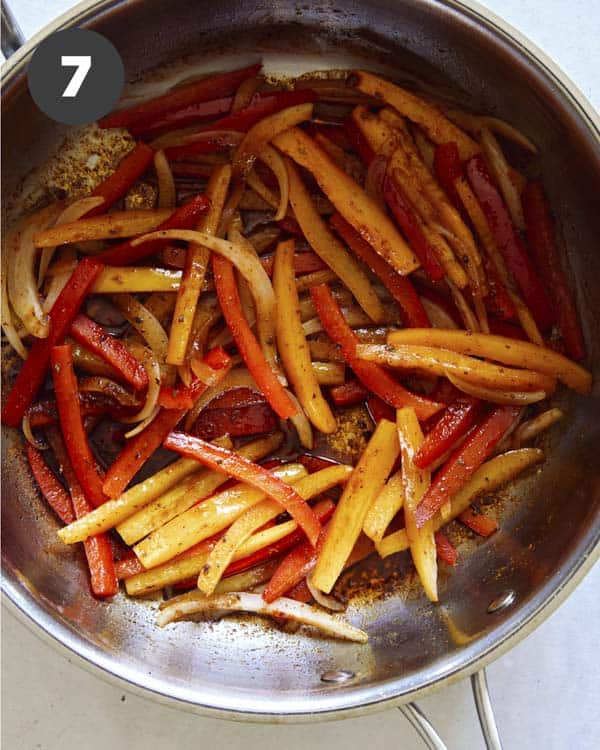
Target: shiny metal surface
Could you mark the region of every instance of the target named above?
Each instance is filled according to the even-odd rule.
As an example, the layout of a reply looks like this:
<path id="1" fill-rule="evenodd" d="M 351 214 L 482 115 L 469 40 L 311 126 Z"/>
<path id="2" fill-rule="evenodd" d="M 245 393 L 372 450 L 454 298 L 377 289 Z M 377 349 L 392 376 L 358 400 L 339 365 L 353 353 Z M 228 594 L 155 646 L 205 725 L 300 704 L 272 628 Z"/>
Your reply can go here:
<path id="1" fill-rule="evenodd" d="M 549 458 L 542 470 L 518 483 L 496 505 L 502 531 L 482 544 L 466 540 L 460 545 L 461 564 L 440 586 L 443 607 L 432 608 L 409 583 L 385 598 L 351 606 L 349 618 L 370 631 L 370 644 L 362 647 L 304 636 L 290 637 L 261 622 L 229 619 L 213 625 L 182 624 L 159 631 L 154 624 L 155 602 L 131 602 L 121 595 L 110 606 L 89 597 L 80 550 L 65 549 L 55 538 L 55 522 L 38 499 L 11 434 L 3 440 L 3 587 L 8 599 L 46 634 L 81 656 L 89 664 L 164 699 L 177 699 L 181 706 L 232 718 L 308 718 L 313 714 L 360 713 L 388 703 L 403 702 L 476 669 L 504 651 L 549 612 L 585 572 L 597 555 L 600 528 L 600 482 L 596 459 L 600 427 L 598 385 L 593 400 L 563 393 L 559 399 L 569 418 L 546 438 Z M 301 5 L 287 1 L 261 4 L 137 1 L 81 5 L 58 25 L 86 25 L 107 35 L 122 53 L 130 80 L 147 87 L 149 69 L 200 49 L 207 70 L 230 66 L 263 54 L 268 70 L 278 74 L 359 64 L 387 71 L 399 79 L 416 79 L 478 109 L 499 114 L 523 129 L 542 149 L 541 171 L 566 240 L 566 250 L 575 276 L 580 309 L 585 310 L 586 337 L 597 380 L 600 374 L 600 255 L 596 250 L 600 227 L 597 198 L 600 181 L 600 154 L 598 121 L 577 92 L 545 61 L 536 61 L 523 43 L 487 13 L 452 2 L 389 0 Z M 31 103 L 24 84 L 24 70 L 35 39 L 8 64 L 3 95 L 4 138 L 3 153 L 5 207 L 9 217 L 23 209 L 23 194 L 43 194 L 38 173 L 30 172 L 56 152 L 67 132 L 44 118 Z M 510 588 L 516 595 L 515 605 L 489 614 L 488 605 Z M 343 684 L 321 682 L 321 675 L 330 670 L 350 670 L 357 676 Z M 409 571 L 404 557 L 393 560 L 401 571 Z M 192 63 L 169 65 L 170 74 Z"/>
<path id="2" fill-rule="evenodd" d="M 2 0 L 1 5 L 1 46 L 2 52 L 6 58 L 10 57 L 21 47 L 25 40 L 24 36 L 16 20 L 8 3 Z"/>
<path id="3" fill-rule="evenodd" d="M 485 670 L 483 669 L 471 676 L 471 681 L 474 699 L 487 750 L 502 750 L 502 746 L 494 714 L 490 697 L 486 674 Z"/>

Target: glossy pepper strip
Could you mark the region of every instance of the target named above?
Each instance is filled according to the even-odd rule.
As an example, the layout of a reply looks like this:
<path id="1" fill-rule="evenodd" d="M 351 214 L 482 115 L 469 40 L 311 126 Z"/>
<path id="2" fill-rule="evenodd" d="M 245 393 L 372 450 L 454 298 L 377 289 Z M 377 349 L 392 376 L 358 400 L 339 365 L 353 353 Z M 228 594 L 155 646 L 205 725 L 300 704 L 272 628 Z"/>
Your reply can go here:
<path id="1" fill-rule="evenodd" d="M 237 573 L 242 572 L 259 564 L 278 557 L 306 539 L 301 529 L 297 529 L 278 541 L 271 544 L 242 559 L 232 562 L 228 567 L 223 577 L 228 577 Z M 330 500 L 324 500 L 314 505 L 314 512 L 321 524 L 325 524 L 331 517 L 335 509 L 334 503 Z"/>
<path id="2" fill-rule="evenodd" d="M 452 447 L 452 445 L 472 427 L 481 412 L 482 402 L 470 396 L 458 396 L 445 410 L 437 423 L 427 435 L 414 458 L 414 463 L 418 468 L 425 469 Z"/>
<path id="3" fill-rule="evenodd" d="M 256 75 L 260 72 L 262 64 L 256 64 L 244 68 L 208 77 L 180 86 L 165 94 L 154 98 L 150 100 L 113 113 L 101 119 L 98 123 L 100 128 L 128 127 L 137 123 L 144 122 L 195 103 L 203 102 L 232 94 L 243 81 Z"/>
<path id="4" fill-rule="evenodd" d="M 457 145 L 454 141 L 436 146 L 434 154 L 434 166 L 435 176 L 454 206 L 461 213 L 462 219 L 467 221 L 468 217 L 458 194 L 454 183 L 456 179 L 463 176 L 463 170 Z"/>
<path id="5" fill-rule="evenodd" d="M 332 399 L 337 406 L 345 407 L 354 405 L 364 401 L 368 398 L 370 391 L 357 380 L 350 380 L 338 386 L 331 388 L 329 393 Z"/>
<path id="6" fill-rule="evenodd" d="M 451 566 L 456 565 L 458 555 L 456 550 L 449 540 L 441 531 L 437 531 L 434 535 L 436 546 L 437 555 L 438 559 Z"/>
<path id="7" fill-rule="evenodd" d="M 135 137 L 148 138 L 156 136 L 167 131 L 185 127 L 192 124 L 201 122 L 226 115 L 230 110 L 233 98 L 229 96 L 202 102 L 191 104 L 176 110 L 150 118 L 145 119 L 133 124 L 129 128 L 130 133 Z"/>
<path id="8" fill-rule="evenodd" d="M 323 284 L 310 288 L 311 298 L 323 327 L 334 343 L 339 345 L 345 360 L 365 387 L 391 406 L 398 408 L 406 405 L 414 407 L 419 419 L 426 419 L 439 410 L 442 405 L 412 393 L 404 388 L 379 365 L 359 359 L 356 354 L 358 339 L 346 322 L 341 311 L 328 286 Z"/>
<path id="9" fill-rule="evenodd" d="M 78 392 L 78 385 L 73 366 L 72 349 L 70 345 L 55 346 L 51 351 L 51 368 L 60 422 L 61 430 L 75 475 L 82 488 L 86 498 L 92 506 L 97 507 L 107 501 L 102 489 L 102 481 L 96 463 L 88 442 L 81 413 Z"/>
<path id="10" fill-rule="evenodd" d="M 75 516 L 70 496 L 47 465 L 40 451 L 35 448 L 29 443 L 27 443 L 26 450 L 29 463 L 33 474 L 42 494 L 52 509 L 65 524 L 70 524 L 75 520 Z"/>
<path id="11" fill-rule="evenodd" d="M 29 420 L 30 428 L 36 429 L 51 425 L 58 421 L 58 413 L 55 400 L 46 399 L 45 400 L 36 402 L 29 407 L 26 413 Z M 83 419 L 89 417 L 98 417 L 103 415 L 114 405 L 111 401 L 98 398 L 97 394 L 85 393 L 79 393 L 80 406 Z"/>
<path id="12" fill-rule="evenodd" d="M 409 279 L 399 274 L 378 254 L 371 247 L 340 214 L 336 213 L 330 219 L 331 225 L 359 259 L 363 261 L 380 280 L 388 290 L 399 306 L 402 314 L 404 324 L 411 327 L 428 327 L 430 323 L 426 313 L 413 285 Z"/>
<path id="13" fill-rule="evenodd" d="M 162 408 L 152 422 L 143 430 L 135 436 L 129 439 L 108 470 L 104 479 L 103 490 L 109 498 L 114 499 L 122 493 L 138 471 L 161 444 L 165 438 L 186 413 L 187 408 L 180 408 L 170 409 Z M 230 360 L 221 348 L 208 352 L 203 361 L 214 369 L 221 370 L 223 375 L 227 372 Z M 201 381 L 197 380 L 190 387 L 189 392 L 193 400 L 197 399 L 208 386 Z"/>
<path id="14" fill-rule="evenodd" d="M 110 538 L 105 532 L 90 537 L 83 542 L 84 549 L 90 574 L 90 582 L 92 591 L 95 596 L 105 598 L 115 595 L 118 590 L 118 580 L 116 572 Z M 58 432 L 53 430 L 49 434 L 49 439 L 68 487 L 75 517 L 80 518 L 92 511 L 93 507 L 86 497 L 79 482 L 61 436 Z"/>
<path id="15" fill-rule="evenodd" d="M 303 530 L 311 543 L 316 544 L 321 528 L 319 521 L 308 504 L 292 487 L 276 477 L 260 466 L 234 452 L 180 432 L 171 432 L 163 442 L 164 447 L 187 457 L 195 459 L 214 470 L 231 476 L 260 490 L 279 503 L 287 511 Z"/>
<path id="16" fill-rule="evenodd" d="M 142 259 L 155 254 L 171 241 L 167 239 L 163 240 L 159 239 L 132 246 L 131 241 L 122 242 L 102 252 L 96 257 L 104 263 L 114 266 L 120 266 L 137 262 Z M 157 227 L 156 231 L 179 229 L 194 229 L 202 216 L 210 207 L 210 200 L 203 194 L 199 194 L 187 203 L 175 210 L 170 217 Z"/>
<path id="17" fill-rule="evenodd" d="M 259 344 L 245 318 L 242 307 L 234 273 L 233 266 L 229 260 L 214 253 L 212 259 L 215 285 L 219 302 L 225 319 L 240 353 L 258 386 L 280 418 L 287 419 L 297 413 L 297 409 L 291 400 L 266 360 Z"/>
<path id="18" fill-rule="evenodd" d="M 211 131 L 234 131 L 245 132 L 265 117 L 276 113 L 289 107 L 312 102 L 316 100 L 316 95 L 310 90 L 271 92 L 256 95 L 248 106 L 211 123 L 200 130 Z M 206 142 L 199 141 L 185 145 L 169 147 L 164 151 L 170 160 L 177 161 L 201 153 L 205 153 Z"/>
<path id="19" fill-rule="evenodd" d="M 299 544 L 282 560 L 263 592 L 262 596 L 265 601 L 269 603 L 282 596 L 305 578 L 314 569 L 319 554 L 323 546 L 328 527 L 324 526 L 321 531 L 315 548 L 306 541 Z"/>
<path id="20" fill-rule="evenodd" d="M 398 224 L 418 258 L 424 270 L 433 282 L 444 280 L 445 273 L 434 251 L 422 231 L 416 219 L 412 209 L 407 199 L 398 185 L 389 176 L 384 179 L 384 198 Z"/>
<path id="21" fill-rule="evenodd" d="M 554 316 L 543 285 L 533 266 L 517 230 L 513 224 L 500 194 L 495 186 L 482 157 L 478 155 L 469 160 L 466 165 L 467 177 L 485 215 L 495 240 L 509 270 L 515 279 L 538 326 L 543 331 L 548 330 L 554 321 Z"/>
<path id="22" fill-rule="evenodd" d="M 136 391 L 148 388 L 148 377 L 146 371 L 142 365 L 126 348 L 120 341 L 106 332 L 104 328 L 84 314 L 80 313 L 73 322 L 70 332 L 74 339 L 99 356 L 114 368 L 126 382 L 130 383 Z"/>
<path id="23" fill-rule="evenodd" d="M 84 258 L 77 266 L 67 283 L 56 300 L 49 314 L 49 336 L 43 340 L 36 338 L 8 396 L 2 412 L 2 423 L 15 427 L 19 425 L 27 409 L 30 405 L 42 384 L 46 375 L 52 347 L 63 342 L 91 285 L 101 272 L 103 265 L 94 259 Z"/>
<path id="24" fill-rule="evenodd" d="M 417 508 L 416 515 L 417 526 L 421 527 L 459 490 L 478 468 L 491 454 L 493 450 L 519 415 L 520 407 L 504 406 L 494 409 L 456 450 L 451 455 L 436 475 Z"/>
<path id="25" fill-rule="evenodd" d="M 560 260 L 555 240 L 555 227 L 542 186 L 536 182 L 529 182 L 524 191 L 522 197 L 528 243 L 537 269 L 545 288 L 549 293 L 554 304 L 558 325 L 570 356 L 577 360 L 585 359 L 585 346 L 577 312 Z"/>
<path id="26" fill-rule="evenodd" d="M 93 196 L 99 196 L 105 198 L 103 203 L 87 212 L 86 217 L 94 216 L 105 213 L 114 203 L 123 198 L 132 185 L 140 178 L 149 167 L 154 157 L 154 150 L 144 143 L 139 143 L 120 162 L 116 170 L 112 173 L 95 188 L 91 194 Z"/>
<path id="27" fill-rule="evenodd" d="M 459 520 L 480 536 L 487 537 L 494 533 L 498 528 L 497 522 L 493 519 L 478 513 L 477 513 L 469 507 L 458 516 Z"/>

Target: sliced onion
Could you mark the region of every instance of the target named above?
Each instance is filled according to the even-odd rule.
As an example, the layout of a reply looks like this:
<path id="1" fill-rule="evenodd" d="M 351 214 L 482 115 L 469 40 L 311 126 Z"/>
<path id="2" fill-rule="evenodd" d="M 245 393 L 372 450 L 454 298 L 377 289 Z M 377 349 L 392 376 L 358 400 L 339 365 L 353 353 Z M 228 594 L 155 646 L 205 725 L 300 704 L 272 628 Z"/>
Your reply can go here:
<path id="1" fill-rule="evenodd" d="M 56 226 L 78 220 L 90 211 L 103 203 L 105 199 L 101 196 L 89 196 L 84 198 L 77 200 L 65 208 L 56 220 L 55 225 Z M 38 289 L 42 286 L 49 265 L 56 250 L 56 246 L 42 249 L 40 256 L 38 275 Z"/>
<path id="2" fill-rule="evenodd" d="M 70 278 L 77 265 L 77 260 L 75 251 L 71 248 L 64 248 L 61 253 L 61 259 L 50 266 L 46 274 L 46 278 L 50 278 L 45 290 L 46 294 L 42 308 L 46 314 L 49 312 L 66 284 Z"/>
<path id="3" fill-rule="evenodd" d="M 95 392 L 112 398 L 121 405 L 127 407 L 134 407 L 139 406 L 139 402 L 137 398 L 118 383 L 107 377 L 101 376 L 83 377 L 79 383 L 79 390 L 82 392 Z"/>
<path id="4" fill-rule="evenodd" d="M 559 408 L 552 408 L 545 411 L 533 418 L 524 422 L 515 430 L 511 443 L 511 448 L 518 449 L 523 444 L 529 442 L 557 422 L 563 419 L 564 414 Z"/>
<path id="5" fill-rule="evenodd" d="M 46 450 L 49 448 L 48 444 L 44 441 L 41 440 L 34 435 L 31 429 L 29 414 L 24 414 L 22 421 L 22 431 L 27 441 L 35 448 L 41 451 Z"/>
<path id="6" fill-rule="evenodd" d="M 510 175 L 510 168 L 499 144 L 489 129 L 484 127 L 481 131 L 480 138 L 481 147 L 493 174 L 499 186 L 514 224 L 521 230 L 525 230 L 525 222 L 520 194 L 515 187 Z"/>
<path id="7" fill-rule="evenodd" d="M 149 416 L 143 420 L 137 425 L 132 429 L 125 433 L 124 438 L 129 439 L 135 436 L 144 430 L 156 417 L 160 410 L 160 406 L 155 406 Z"/>
<path id="8" fill-rule="evenodd" d="M 201 412 L 213 399 L 231 390 L 244 387 L 256 392 L 260 392 L 256 383 L 249 371 L 245 368 L 233 369 L 216 385 L 208 388 L 196 401 L 193 408 L 188 413 L 185 424 L 185 429 L 189 431 Z"/>
<path id="9" fill-rule="evenodd" d="M 151 349 L 136 342 L 130 341 L 123 341 L 125 345 L 136 358 L 141 362 L 147 373 L 148 377 L 148 387 L 146 393 L 146 400 L 141 410 L 133 416 L 120 419 L 125 423 L 134 423 L 146 420 L 154 411 L 157 404 L 161 381 L 161 369 L 157 358 Z"/>
<path id="10" fill-rule="evenodd" d="M 279 203 L 274 219 L 276 221 L 282 220 L 285 216 L 288 210 L 289 194 L 289 185 L 288 174 L 283 157 L 280 153 L 270 146 L 267 145 L 262 148 L 258 158 L 270 168 L 277 180 L 280 192 Z"/>
<path id="11" fill-rule="evenodd" d="M 251 102 L 254 95 L 263 82 L 262 76 L 256 76 L 247 79 L 241 83 L 236 92 L 230 109 L 230 113 L 234 113 L 248 106 Z"/>
<path id="12" fill-rule="evenodd" d="M 63 207 L 61 203 L 55 203 L 20 221 L 8 234 L 5 242 L 4 253 L 6 257 L 7 284 L 8 298 L 13 310 L 23 324 L 28 333 L 39 338 L 46 338 L 50 329 L 48 319 L 42 308 L 42 301 L 38 292 L 35 269 L 37 260 L 37 252 L 33 237 L 53 224 Z"/>
<path id="13" fill-rule="evenodd" d="M 1 297 L 0 301 L 1 309 L 1 321 L 2 329 L 9 343 L 12 347 L 22 359 L 26 358 L 28 353 L 26 348 L 21 340 L 18 329 L 13 318 L 13 313 L 8 296 L 8 254 L 2 251 L 1 290 Z M 23 327 L 23 336 L 27 333 Z"/>
<path id="14" fill-rule="evenodd" d="M 450 372 L 444 373 L 448 379 L 455 387 L 464 392 L 477 398 L 493 403 L 504 405 L 516 405 L 518 406 L 531 404 L 545 399 L 548 395 L 543 391 L 539 391 L 523 392 L 498 390 L 474 384 Z"/>
<path id="15" fill-rule="evenodd" d="M 265 603 L 261 596 L 255 593 L 238 592 L 205 598 L 201 595 L 194 599 L 190 599 L 183 602 L 170 603 L 158 613 L 157 623 L 161 628 L 172 622 L 203 614 L 207 619 L 219 617 L 228 612 L 247 612 L 274 617 L 290 619 L 306 625 L 318 628 L 328 635 L 365 644 L 368 640 L 367 633 L 310 605 L 281 596 L 271 604 Z"/>
<path id="16" fill-rule="evenodd" d="M 516 143 L 525 149 L 533 153 L 538 153 L 538 147 L 523 133 L 512 125 L 501 119 L 491 116 L 479 116 L 456 109 L 452 108 L 445 108 L 445 114 L 454 122 L 473 135 L 478 136 L 480 135 L 482 128 L 486 127 L 493 132 L 498 134 Z"/>
<path id="17" fill-rule="evenodd" d="M 475 315 L 471 309 L 462 292 L 454 283 L 447 279 L 446 281 L 452 295 L 455 304 L 463 320 L 463 322 L 467 330 L 474 332 L 479 332 L 480 329 L 478 321 Z"/>
<path id="18" fill-rule="evenodd" d="M 436 328 L 447 329 L 458 329 L 458 327 L 451 316 L 440 306 L 428 299 L 421 297 L 420 299 L 432 326 Z"/>
<path id="19" fill-rule="evenodd" d="M 370 164 L 367 171 L 365 181 L 365 190 L 369 196 L 375 200 L 381 206 L 385 206 L 385 202 L 383 192 L 383 186 L 386 175 L 389 159 L 383 154 L 380 153 L 375 155 Z"/>
<path id="20" fill-rule="evenodd" d="M 310 450 L 312 450 L 314 446 L 314 439 L 312 427 L 300 403 L 294 394 L 289 389 L 285 389 L 291 401 L 296 407 L 297 411 L 295 415 L 289 418 L 297 432 L 299 440 L 302 446 Z"/>
<path id="21" fill-rule="evenodd" d="M 280 203 L 280 199 L 263 181 L 256 172 L 255 170 L 251 170 L 246 177 L 246 182 L 264 201 L 277 210 Z"/>
<path id="22" fill-rule="evenodd" d="M 174 208 L 176 204 L 176 190 L 172 170 L 163 150 L 157 150 L 154 156 L 154 166 L 157 178 L 158 186 L 158 204 L 159 208 Z"/>
<path id="23" fill-rule="evenodd" d="M 314 600 L 321 606 L 325 608 L 337 612 L 345 611 L 345 605 L 334 597 L 326 594 L 318 589 L 313 583 L 310 575 L 306 577 L 306 584 Z"/>
<path id="24" fill-rule="evenodd" d="M 343 307 L 341 311 L 347 323 L 352 329 L 360 326 L 367 326 L 373 322 L 358 306 L 351 307 Z M 305 321 L 302 325 L 305 336 L 310 336 L 323 330 L 320 318 L 316 317 Z"/>

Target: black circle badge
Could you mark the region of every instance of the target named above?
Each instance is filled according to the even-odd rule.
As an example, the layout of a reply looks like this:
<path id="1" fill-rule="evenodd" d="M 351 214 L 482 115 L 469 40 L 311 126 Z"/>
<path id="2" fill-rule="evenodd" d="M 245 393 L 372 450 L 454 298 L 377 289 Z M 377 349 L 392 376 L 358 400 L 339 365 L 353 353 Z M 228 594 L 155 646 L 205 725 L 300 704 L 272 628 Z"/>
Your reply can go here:
<path id="1" fill-rule="evenodd" d="M 28 72 L 28 80 L 30 92 L 37 106 L 52 119 L 69 125 L 80 125 L 92 122 L 108 113 L 114 106 L 122 93 L 125 75 L 121 57 L 112 43 L 100 34 L 86 29 L 71 29 L 54 33 L 40 44 L 34 51 Z"/>

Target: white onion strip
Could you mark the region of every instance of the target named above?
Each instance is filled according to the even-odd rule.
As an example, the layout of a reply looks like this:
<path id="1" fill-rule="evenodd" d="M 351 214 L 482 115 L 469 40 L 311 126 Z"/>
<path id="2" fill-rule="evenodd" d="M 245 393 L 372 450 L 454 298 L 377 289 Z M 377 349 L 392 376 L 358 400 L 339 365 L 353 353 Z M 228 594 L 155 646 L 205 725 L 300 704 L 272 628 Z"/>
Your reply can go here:
<path id="1" fill-rule="evenodd" d="M 341 612 L 345 610 L 345 605 L 334 597 L 326 594 L 318 589 L 311 580 L 311 576 L 309 574 L 306 578 L 306 584 L 314 600 L 321 606 L 332 611 Z"/>
<path id="2" fill-rule="evenodd" d="M 59 295 L 70 278 L 77 265 L 77 257 L 74 248 L 64 248 L 62 252 L 62 256 L 60 260 L 55 262 L 47 271 L 46 276 L 51 278 L 45 289 L 46 296 L 42 306 L 43 311 L 47 313 L 50 311 Z"/>
<path id="3" fill-rule="evenodd" d="M 124 341 L 125 346 L 142 364 L 148 375 L 148 386 L 146 394 L 146 400 L 141 410 L 136 414 L 130 417 L 122 417 L 120 421 L 124 423 L 133 423 L 143 421 L 149 418 L 153 413 L 157 405 L 158 398 L 161 382 L 161 371 L 160 364 L 152 349 L 132 341 Z"/>
<path id="4" fill-rule="evenodd" d="M 174 208 L 176 204 L 176 190 L 172 170 L 163 150 L 157 150 L 154 156 L 154 164 L 158 185 L 158 204 L 159 208 Z"/>
<path id="5" fill-rule="evenodd" d="M 205 598 L 200 596 L 196 599 L 179 602 L 167 606 L 158 613 L 157 624 L 161 627 L 176 621 L 199 615 L 211 618 L 219 617 L 228 612 L 248 612 L 272 617 L 290 619 L 299 623 L 318 628 L 328 635 L 338 638 L 363 643 L 368 641 L 367 633 L 323 611 L 309 605 L 282 596 L 271 604 L 267 604 L 258 593 L 237 592 Z"/>
<path id="6" fill-rule="evenodd" d="M 512 219 L 516 226 L 523 231 L 525 227 L 525 223 L 521 198 L 510 177 L 510 168 L 498 142 L 489 129 L 482 128 L 480 136 L 480 143 L 486 159 L 499 186 Z"/>

